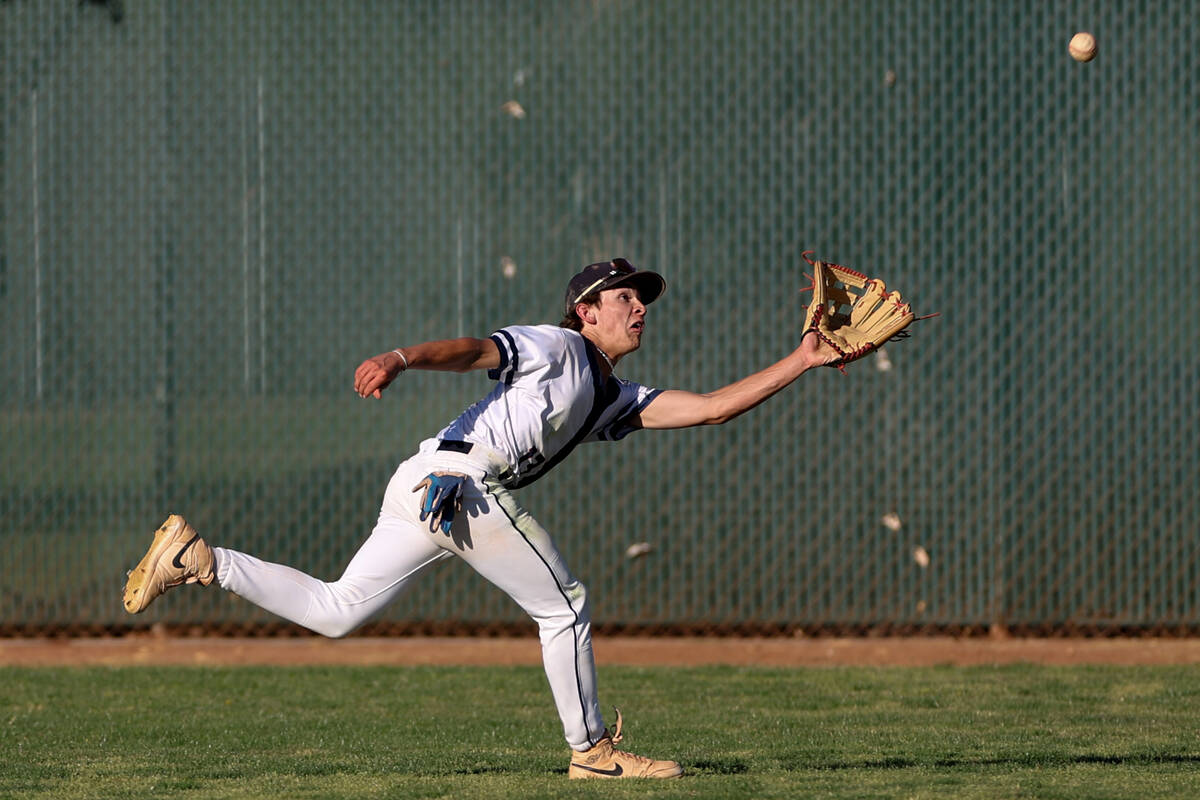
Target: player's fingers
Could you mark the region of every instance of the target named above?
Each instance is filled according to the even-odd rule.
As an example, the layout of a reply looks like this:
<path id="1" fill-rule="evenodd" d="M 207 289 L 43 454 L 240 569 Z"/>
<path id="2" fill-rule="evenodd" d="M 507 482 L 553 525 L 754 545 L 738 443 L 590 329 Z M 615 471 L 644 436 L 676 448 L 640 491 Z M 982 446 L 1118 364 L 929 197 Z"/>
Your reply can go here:
<path id="1" fill-rule="evenodd" d="M 361 396 L 365 397 L 369 393 L 368 388 L 371 377 L 370 371 L 360 368 L 355 375 L 354 386 L 357 393 Z"/>
<path id="2" fill-rule="evenodd" d="M 377 397 L 386 384 L 386 375 L 379 373 L 372 373 L 364 377 L 360 390 L 360 395 L 364 397 L 370 394 L 374 394 Z"/>
<path id="3" fill-rule="evenodd" d="M 359 365 L 355 371 L 354 376 L 354 380 L 356 387 L 360 387 L 367 382 L 377 366 L 369 360 Z"/>

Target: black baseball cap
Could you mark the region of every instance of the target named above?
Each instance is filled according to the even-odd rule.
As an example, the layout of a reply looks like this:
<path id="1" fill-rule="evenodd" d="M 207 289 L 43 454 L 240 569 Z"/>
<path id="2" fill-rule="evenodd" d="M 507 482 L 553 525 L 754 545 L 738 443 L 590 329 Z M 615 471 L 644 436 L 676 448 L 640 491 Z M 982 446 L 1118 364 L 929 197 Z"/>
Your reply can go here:
<path id="1" fill-rule="evenodd" d="M 652 271 L 635 269 L 625 258 L 617 258 L 610 261 L 594 263 L 587 266 L 570 280 L 566 293 L 565 304 L 568 311 L 589 294 L 623 285 L 631 285 L 637 289 L 643 304 L 649 304 L 659 297 L 666 289 L 666 283 L 662 276 Z"/>

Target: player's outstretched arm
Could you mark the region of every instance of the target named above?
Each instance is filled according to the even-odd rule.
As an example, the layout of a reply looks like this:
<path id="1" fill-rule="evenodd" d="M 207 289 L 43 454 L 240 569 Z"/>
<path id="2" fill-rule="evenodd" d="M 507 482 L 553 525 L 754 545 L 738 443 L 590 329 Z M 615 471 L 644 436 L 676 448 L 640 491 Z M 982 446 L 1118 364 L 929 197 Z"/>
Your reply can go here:
<path id="1" fill-rule="evenodd" d="M 491 369 L 500 366 L 500 353 L 495 343 L 490 339 L 463 337 L 455 339 L 438 340 L 393 350 L 370 358 L 361 363 L 354 373 L 354 390 L 362 397 L 373 396 L 380 399 L 382 391 L 405 369 L 419 369 L 462 372 L 479 369 Z"/>
<path id="2" fill-rule="evenodd" d="M 804 335 L 799 347 L 786 357 L 767 368 L 715 391 L 702 394 L 676 390 L 663 391 L 640 412 L 641 427 L 648 429 L 666 429 L 725 423 L 753 408 L 785 388 L 811 368 L 824 365 L 837 360 L 840 355 L 815 335 Z"/>

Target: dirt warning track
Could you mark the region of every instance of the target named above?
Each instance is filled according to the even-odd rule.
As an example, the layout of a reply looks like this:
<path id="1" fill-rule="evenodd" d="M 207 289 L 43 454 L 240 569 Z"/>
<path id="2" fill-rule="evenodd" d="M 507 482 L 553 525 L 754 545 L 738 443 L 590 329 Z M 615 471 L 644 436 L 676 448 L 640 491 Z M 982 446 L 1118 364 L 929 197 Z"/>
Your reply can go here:
<path id="1" fill-rule="evenodd" d="M 1063 665 L 1084 664 L 1200 664 L 1200 639 L 1136 638 L 1059 639 L 1044 638 L 994 640 L 983 638 L 926 637 L 900 638 L 813 638 L 595 637 L 593 644 L 598 665 L 678 666 L 711 665 L 806 667 L 849 665 L 890 666 L 970 665 L 1028 663 Z M 313 637 L 287 638 L 247 638 L 127 636 L 110 638 L 0 639 L 0 666 L 114 665 L 141 665 L 540 665 L 541 651 L 536 638 L 391 637 L 354 637 L 337 641 Z"/>

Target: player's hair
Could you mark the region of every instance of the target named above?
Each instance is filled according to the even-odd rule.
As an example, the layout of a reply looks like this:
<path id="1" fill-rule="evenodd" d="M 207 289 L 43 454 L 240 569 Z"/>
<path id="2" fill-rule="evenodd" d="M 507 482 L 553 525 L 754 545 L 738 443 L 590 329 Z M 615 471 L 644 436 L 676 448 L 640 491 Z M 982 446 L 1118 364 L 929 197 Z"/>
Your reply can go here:
<path id="1" fill-rule="evenodd" d="M 583 329 L 583 323 L 576 312 L 577 303 L 582 303 L 592 305 L 598 305 L 601 301 L 601 296 L 599 291 L 594 291 L 579 299 L 576 303 L 566 310 L 562 319 L 559 323 L 559 327 L 566 328 L 578 332 Z"/>

